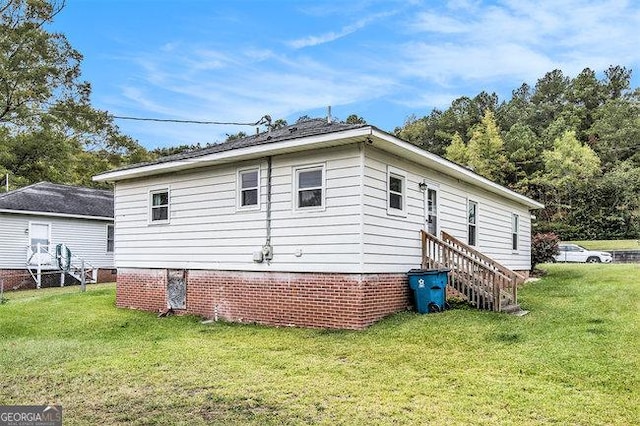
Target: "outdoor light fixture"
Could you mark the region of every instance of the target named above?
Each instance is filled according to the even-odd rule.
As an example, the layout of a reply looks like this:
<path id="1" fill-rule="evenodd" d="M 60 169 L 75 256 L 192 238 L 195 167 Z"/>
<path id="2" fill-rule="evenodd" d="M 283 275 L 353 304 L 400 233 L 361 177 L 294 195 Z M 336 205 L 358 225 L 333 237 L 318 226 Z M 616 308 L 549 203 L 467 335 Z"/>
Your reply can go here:
<path id="1" fill-rule="evenodd" d="M 427 188 L 427 184 L 423 181 L 418 184 L 419 188 L 421 191 L 425 191 Z"/>

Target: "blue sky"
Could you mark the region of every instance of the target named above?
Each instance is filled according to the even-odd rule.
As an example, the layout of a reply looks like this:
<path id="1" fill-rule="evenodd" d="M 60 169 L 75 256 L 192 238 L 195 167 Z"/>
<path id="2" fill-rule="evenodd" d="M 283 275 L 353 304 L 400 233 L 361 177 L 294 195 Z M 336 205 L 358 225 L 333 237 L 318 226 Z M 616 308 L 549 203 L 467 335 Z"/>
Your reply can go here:
<path id="1" fill-rule="evenodd" d="M 512 90 L 526 82 L 532 85 L 547 72 L 557 68 L 572 77 L 588 66 L 600 74 L 610 65 L 622 65 L 634 70 L 633 86 L 637 88 L 640 75 L 640 2 L 635 0 L 589 1 L 576 0 L 528 1 L 521 0 L 487 1 L 460 0 L 444 1 L 315 1 L 95 0 L 70 0 L 50 29 L 64 33 L 74 47 L 84 55 L 82 77 L 93 85 L 92 105 L 115 115 L 188 120 L 255 122 L 266 114 L 293 122 L 301 115 L 326 116 L 326 106 L 331 104 L 333 115 L 341 120 L 354 113 L 388 132 L 401 125 L 409 115 L 426 116 L 434 107 L 445 108 L 455 97 L 473 96 L 483 90 L 498 93 L 502 99 L 509 98 Z M 255 128 L 138 122 L 117 120 L 120 129 L 148 148 L 223 141 L 228 133 L 255 132 Z"/>

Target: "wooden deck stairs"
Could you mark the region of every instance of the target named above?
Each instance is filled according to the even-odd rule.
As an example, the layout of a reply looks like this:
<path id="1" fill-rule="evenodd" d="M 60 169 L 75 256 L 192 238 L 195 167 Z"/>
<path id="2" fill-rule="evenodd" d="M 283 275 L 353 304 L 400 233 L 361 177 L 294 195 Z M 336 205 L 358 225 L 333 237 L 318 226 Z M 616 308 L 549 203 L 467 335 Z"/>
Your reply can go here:
<path id="1" fill-rule="evenodd" d="M 517 285 L 525 281 L 525 277 L 511 270 L 443 231 L 440 238 L 421 230 L 422 248 L 422 269 L 450 268 L 448 285 L 455 290 L 472 305 L 479 309 L 489 310 L 499 312 L 517 312 L 521 311 L 517 301 Z"/>

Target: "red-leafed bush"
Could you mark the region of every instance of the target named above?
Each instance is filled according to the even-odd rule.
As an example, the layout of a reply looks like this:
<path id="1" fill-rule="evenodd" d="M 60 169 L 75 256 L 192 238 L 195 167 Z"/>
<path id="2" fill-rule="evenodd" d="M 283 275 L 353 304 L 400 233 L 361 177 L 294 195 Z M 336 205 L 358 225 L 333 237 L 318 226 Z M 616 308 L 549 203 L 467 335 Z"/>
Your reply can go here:
<path id="1" fill-rule="evenodd" d="M 554 232 L 547 232 L 545 233 L 538 233 L 534 235 L 532 239 L 531 256 L 531 271 L 533 271 L 536 265 L 541 264 L 539 263 L 553 262 L 555 255 L 559 254 L 558 243 L 559 245 L 559 238 Z"/>

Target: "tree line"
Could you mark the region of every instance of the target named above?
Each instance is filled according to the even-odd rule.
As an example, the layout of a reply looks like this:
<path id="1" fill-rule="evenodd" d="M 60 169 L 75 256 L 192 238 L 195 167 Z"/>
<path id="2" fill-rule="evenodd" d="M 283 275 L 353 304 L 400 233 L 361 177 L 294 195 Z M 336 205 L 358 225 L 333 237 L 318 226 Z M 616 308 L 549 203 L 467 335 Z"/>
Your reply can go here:
<path id="1" fill-rule="evenodd" d="M 558 69 L 547 73 L 532 87 L 525 83 L 513 91 L 510 99 L 502 100 L 494 93 L 481 92 L 474 97 L 461 97 L 454 100 L 447 109 L 433 109 L 429 115 L 421 117 L 412 116 L 394 131 L 398 137 L 471 169 L 477 173 L 545 204 L 545 208 L 536 213 L 535 230 L 541 232 L 554 232 L 564 239 L 607 239 L 640 237 L 640 89 L 631 87 L 632 70 L 616 65 L 605 69 L 601 78 L 591 68 L 586 68 L 572 79 Z"/>
<path id="2" fill-rule="evenodd" d="M 640 231 L 640 89 L 631 87 L 631 70 L 621 66 L 610 66 L 600 78 L 588 67 L 572 79 L 559 70 L 551 71 L 539 79 L 533 88 L 525 83 L 513 91 L 510 99 L 501 101 L 495 93 L 482 92 L 474 97 L 459 97 L 446 109 L 435 109 L 423 117 L 412 116 L 393 132 L 404 140 L 470 168 L 477 173 L 544 203 L 545 209 L 537 213 L 536 230 L 555 232 L 565 239 L 639 238 Z M 82 55 L 70 45 L 64 34 L 47 31 L 47 27 L 64 8 L 64 0 L 0 0 L 0 177 L 9 174 L 12 189 L 40 181 L 89 186 L 105 185 L 92 182 L 93 175 L 115 168 L 202 147 L 197 144 L 147 150 L 132 138 L 122 133 L 109 114 L 91 106 L 91 84 L 81 79 Z M 366 123 L 362 117 L 350 115 L 345 122 Z M 287 121 L 280 119 L 273 122 L 274 128 L 285 126 Z M 228 140 L 246 136 L 242 131 L 228 136 Z"/>

